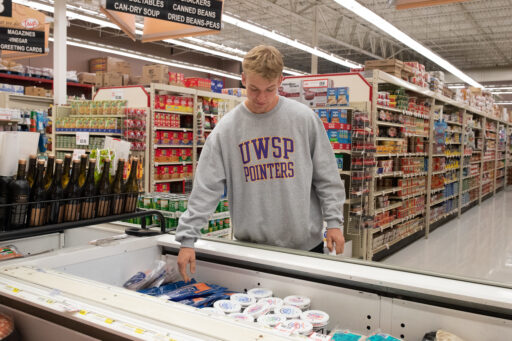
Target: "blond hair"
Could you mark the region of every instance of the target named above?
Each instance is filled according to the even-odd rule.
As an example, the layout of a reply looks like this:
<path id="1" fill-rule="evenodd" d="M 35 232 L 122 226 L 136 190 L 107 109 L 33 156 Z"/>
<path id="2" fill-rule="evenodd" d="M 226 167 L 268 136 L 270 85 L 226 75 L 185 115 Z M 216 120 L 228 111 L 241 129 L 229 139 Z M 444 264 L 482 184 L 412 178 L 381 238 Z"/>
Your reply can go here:
<path id="1" fill-rule="evenodd" d="M 273 80 L 281 76 L 284 67 L 282 55 L 275 47 L 266 45 L 259 45 L 250 50 L 245 56 L 242 63 L 243 72 L 246 74 L 250 72 L 257 74 L 268 80 Z"/>

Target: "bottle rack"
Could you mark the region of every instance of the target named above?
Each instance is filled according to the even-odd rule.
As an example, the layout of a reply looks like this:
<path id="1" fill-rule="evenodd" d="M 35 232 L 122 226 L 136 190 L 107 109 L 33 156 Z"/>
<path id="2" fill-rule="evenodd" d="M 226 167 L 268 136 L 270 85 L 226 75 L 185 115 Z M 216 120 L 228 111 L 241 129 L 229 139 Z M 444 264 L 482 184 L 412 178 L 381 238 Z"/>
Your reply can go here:
<path id="1" fill-rule="evenodd" d="M 109 201 L 122 197 L 125 201 L 131 198 L 136 204 L 137 198 L 139 193 L 127 193 L 125 194 L 114 194 L 90 197 L 75 198 L 56 200 L 50 200 L 34 202 L 29 202 L 22 204 L 4 204 L 0 205 L 0 209 L 5 210 L 7 214 L 6 220 L 3 231 L 0 231 L 0 241 L 4 241 L 42 235 L 58 232 L 69 229 L 119 221 L 133 218 L 151 216 L 158 216 L 159 222 L 160 232 L 153 231 L 148 230 L 144 219 L 141 220 L 142 224 L 142 231 L 134 230 L 130 233 L 136 235 L 166 233 L 165 220 L 162 214 L 158 211 L 154 210 L 140 211 L 133 204 L 133 208 L 128 212 L 116 215 L 112 214 L 102 217 L 97 217 L 90 219 L 82 219 L 79 212 L 81 203 L 85 200 L 100 200 L 105 199 Z M 18 218 L 28 222 L 28 216 L 30 208 L 34 205 L 41 207 L 47 207 L 57 202 L 61 205 L 71 202 L 78 207 L 78 211 L 73 213 L 73 221 L 69 221 L 53 224 L 46 224 L 39 226 L 29 226 L 19 229 L 10 229 L 11 211 L 22 212 L 23 216 L 18 213 Z"/>
<path id="2" fill-rule="evenodd" d="M 161 192 L 186 193 L 194 176 L 203 140 L 200 136 L 204 136 L 205 132 L 210 134 L 210 129 L 204 130 L 204 117 L 219 119 L 219 115 L 210 113 L 205 115 L 202 108 L 203 98 L 212 98 L 223 103 L 222 113 L 229 111 L 244 99 L 243 98 L 189 88 L 163 84 L 151 83 L 150 88 L 150 120 L 148 132 L 149 140 L 150 160 L 148 170 L 150 184 L 147 192 Z M 190 99 L 187 107 L 179 106 L 179 110 L 173 110 L 167 105 L 162 106 L 160 102 L 161 96 L 177 96 Z M 186 156 L 181 158 L 177 155 L 171 155 L 172 161 L 166 156 L 164 160 L 161 155 L 169 150 L 171 154 L 178 150 Z M 161 114 L 175 123 L 165 125 L 160 124 L 161 120 L 156 120 Z M 188 136 L 183 139 L 183 135 Z"/>

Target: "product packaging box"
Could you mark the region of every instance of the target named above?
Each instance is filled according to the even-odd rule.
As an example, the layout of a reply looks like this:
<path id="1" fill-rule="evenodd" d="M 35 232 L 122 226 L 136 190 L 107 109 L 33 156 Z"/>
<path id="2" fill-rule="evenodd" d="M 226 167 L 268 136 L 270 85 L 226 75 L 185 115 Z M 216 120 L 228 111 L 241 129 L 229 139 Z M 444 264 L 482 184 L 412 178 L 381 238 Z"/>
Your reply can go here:
<path id="1" fill-rule="evenodd" d="M 185 81 L 185 86 L 190 88 L 194 88 L 207 91 L 211 91 L 211 81 L 212 80 L 203 78 L 194 77 L 192 78 L 186 78 Z"/>
<path id="2" fill-rule="evenodd" d="M 302 84 L 301 101 L 305 104 L 311 107 L 327 107 L 327 89 L 332 86 L 332 80 L 326 78 L 324 79 L 320 79 L 302 80 Z"/>
<path id="3" fill-rule="evenodd" d="M 93 73 L 83 72 L 81 72 L 77 74 L 79 83 L 91 84 L 95 84 L 96 82 L 96 75 Z"/>
<path id="4" fill-rule="evenodd" d="M 128 74 L 122 74 L 122 85 L 125 86 L 129 85 L 130 83 L 130 75 Z"/>
<path id="5" fill-rule="evenodd" d="M 329 130 L 327 131 L 330 142 L 338 142 L 339 136 L 339 131 L 337 130 Z"/>
<path id="6" fill-rule="evenodd" d="M 183 73 L 172 72 L 168 72 L 169 78 L 169 84 L 179 86 L 184 86 L 184 82 L 185 78 Z"/>
<path id="7" fill-rule="evenodd" d="M 123 84 L 123 78 L 121 74 L 117 73 L 114 73 L 108 72 L 104 74 L 104 78 L 103 82 L 105 87 L 111 87 L 122 86 Z"/>
<path id="8" fill-rule="evenodd" d="M 151 65 L 147 65 L 143 66 L 142 78 L 142 82 L 144 85 L 152 83 L 158 83 L 169 84 L 169 75 L 168 66 L 164 65 L 156 64 Z"/>
<path id="9" fill-rule="evenodd" d="M 345 122 L 342 121 L 342 113 L 340 109 L 331 109 L 329 110 L 330 122 L 333 123 L 346 123 L 346 116 L 345 118 Z"/>
<path id="10" fill-rule="evenodd" d="M 104 72 L 96 72 L 95 77 L 95 87 L 98 88 L 103 87 L 104 85 Z"/>
<path id="11" fill-rule="evenodd" d="M 327 106 L 348 106 L 349 104 L 349 88 L 347 87 L 339 87 L 335 88 L 328 88 L 327 91 Z"/>
<path id="12" fill-rule="evenodd" d="M 34 96 L 46 97 L 46 89 L 40 87 L 36 87 L 35 86 L 31 87 L 25 87 L 25 95 Z"/>
<path id="13" fill-rule="evenodd" d="M 331 122 L 329 112 L 327 109 L 317 109 L 318 115 L 322 121 L 322 122 L 327 123 Z"/>
<path id="14" fill-rule="evenodd" d="M 129 85 L 138 85 L 142 84 L 142 76 L 136 76 L 130 75 L 129 78 Z"/>
<path id="15" fill-rule="evenodd" d="M 123 68 L 129 67 L 129 63 L 126 62 L 121 59 L 112 57 L 103 57 L 101 58 L 95 58 L 89 60 L 89 72 L 94 73 L 99 71 L 106 72 L 119 72 L 120 69 L 119 64 L 120 62 Z M 125 73 L 130 73 L 132 70 L 127 70 L 129 71 Z"/>

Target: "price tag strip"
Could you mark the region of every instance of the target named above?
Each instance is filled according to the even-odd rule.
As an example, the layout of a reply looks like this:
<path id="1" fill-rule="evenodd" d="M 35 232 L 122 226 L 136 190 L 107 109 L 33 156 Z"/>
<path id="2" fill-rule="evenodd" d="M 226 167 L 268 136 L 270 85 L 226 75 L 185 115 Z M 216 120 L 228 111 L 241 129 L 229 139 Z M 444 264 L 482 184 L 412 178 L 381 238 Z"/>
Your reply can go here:
<path id="1" fill-rule="evenodd" d="M 141 340 L 178 341 L 185 340 L 198 341 L 198 338 L 187 336 L 171 337 L 170 332 L 163 329 L 145 325 L 137 321 L 132 321 L 128 316 L 119 316 L 115 313 L 108 311 L 104 311 L 97 307 L 93 307 L 78 301 L 70 300 L 59 293 L 55 291 L 47 292 L 39 288 L 27 287 L 20 283 L 15 286 L 8 284 L 4 281 L 0 281 L 0 292 L 12 295 L 37 305 L 43 306 L 52 310 L 64 313 L 68 313 L 72 316 L 109 329 L 126 334 Z"/>

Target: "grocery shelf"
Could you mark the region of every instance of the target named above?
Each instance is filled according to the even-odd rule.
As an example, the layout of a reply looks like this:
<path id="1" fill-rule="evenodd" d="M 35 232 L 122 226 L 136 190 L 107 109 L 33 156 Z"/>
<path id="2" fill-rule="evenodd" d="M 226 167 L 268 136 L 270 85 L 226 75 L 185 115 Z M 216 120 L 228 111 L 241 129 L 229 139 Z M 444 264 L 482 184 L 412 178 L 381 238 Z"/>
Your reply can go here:
<path id="1" fill-rule="evenodd" d="M 163 127 L 155 126 L 154 128 L 155 132 L 156 130 L 169 131 L 179 131 L 188 132 L 192 132 L 193 130 L 192 128 L 188 128 L 172 127 Z"/>
<path id="2" fill-rule="evenodd" d="M 463 179 L 467 179 L 472 178 L 478 176 L 480 176 L 480 173 L 476 174 L 463 177 Z"/>
<path id="3" fill-rule="evenodd" d="M 467 189 L 462 192 L 463 193 L 469 192 L 475 189 L 477 189 L 481 186 L 480 185 L 476 185 L 478 186 L 475 186 L 471 188 Z"/>
<path id="4" fill-rule="evenodd" d="M 385 126 L 396 127 L 404 127 L 404 124 L 394 123 L 391 122 L 377 121 L 377 125 Z"/>
<path id="5" fill-rule="evenodd" d="M 444 191 L 445 187 L 443 185 L 443 187 L 435 189 L 433 189 L 431 190 L 431 194 L 434 194 L 439 192 Z"/>
<path id="6" fill-rule="evenodd" d="M 318 110 L 327 110 L 334 109 L 351 110 L 356 110 L 358 109 L 350 106 L 329 106 L 327 107 L 314 107 L 311 109 Z"/>
<path id="7" fill-rule="evenodd" d="M 372 249 L 372 253 L 374 253 L 374 254 L 384 250 L 388 249 L 395 244 L 408 237 L 418 232 L 419 231 L 423 230 L 423 226 L 420 226 L 412 231 L 402 235 L 391 242 L 378 247 L 376 249 Z"/>
<path id="8" fill-rule="evenodd" d="M 372 230 L 371 228 L 371 233 L 373 234 L 377 232 L 382 232 L 386 229 L 393 226 L 398 224 L 402 222 L 402 219 L 395 219 L 395 220 L 391 222 L 381 226 L 375 227 Z"/>
<path id="9" fill-rule="evenodd" d="M 479 160 L 477 161 L 470 161 L 470 164 L 479 164 L 483 161 Z"/>
<path id="10" fill-rule="evenodd" d="M 404 133 L 405 137 L 413 137 L 428 138 L 428 135 L 421 134 L 409 133 Z"/>
<path id="11" fill-rule="evenodd" d="M 454 198 L 458 196 L 458 194 L 457 194 L 447 197 L 441 199 L 433 202 L 429 204 L 431 205 L 429 206 L 432 206 L 442 203 L 446 201 Z"/>
<path id="12" fill-rule="evenodd" d="M 184 162 L 156 162 L 155 160 L 154 165 L 156 167 L 160 166 L 173 165 L 189 165 L 194 164 L 190 161 Z"/>
<path id="13" fill-rule="evenodd" d="M 13 74 L 9 74 L 2 72 L 0 72 L 0 78 L 11 79 L 15 79 L 20 80 L 37 82 L 38 83 L 42 83 L 53 84 L 53 79 L 36 77 L 32 77 Z M 67 86 L 91 89 L 93 88 L 93 85 L 73 82 L 66 82 Z M 37 96 L 32 96 L 35 97 L 39 97 Z M 53 103 L 53 98 L 52 101 Z"/>
<path id="14" fill-rule="evenodd" d="M 334 149 L 333 152 L 336 153 L 351 154 L 351 150 L 338 149 Z"/>
<path id="15" fill-rule="evenodd" d="M 192 180 L 188 178 L 178 178 L 176 179 L 162 179 L 158 180 L 156 179 L 152 181 L 155 183 L 164 183 L 175 182 L 179 182 L 188 180 Z"/>
<path id="16" fill-rule="evenodd" d="M 71 115 L 68 117 L 73 118 L 125 118 L 128 116 L 124 115 Z"/>
<path id="17" fill-rule="evenodd" d="M 402 204 L 401 202 L 398 203 L 389 205 L 389 206 L 382 208 L 380 208 L 375 210 L 375 214 L 379 214 L 385 212 L 399 207 L 403 205 Z"/>
<path id="18" fill-rule="evenodd" d="M 433 224 L 451 215 L 458 212 L 458 208 L 455 209 L 447 213 L 445 213 L 436 218 L 431 220 L 430 223 L 431 224 Z"/>
<path id="19" fill-rule="evenodd" d="M 191 145 L 181 145 L 163 144 L 156 144 L 154 145 L 155 149 L 162 148 L 193 148 L 193 146 Z"/>
<path id="20" fill-rule="evenodd" d="M 404 178 L 410 178 L 422 176 L 426 176 L 427 174 L 427 172 L 420 172 L 416 173 L 412 173 L 404 174 L 401 176 Z"/>
<path id="21" fill-rule="evenodd" d="M 393 112 L 402 113 L 404 113 L 404 110 L 402 109 L 388 107 L 380 105 L 377 105 L 377 109 L 380 110 L 385 110 Z"/>
<path id="22" fill-rule="evenodd" d="M 224 229 L 212 232 L 209 232 L 201 235 L 201 237 L 207 237 L 211 238 L 215 237 L 217 238 L 229 236 L 231 235 L 231 228 Z"/>
<path id="23" fill-rule="evenodd" d="M 69 151 L 80 150 L 83 148 L 65 148 L 57 147 L 56 146 L 55 151 Z M 85 149 L 86 152 L 91 152 L 91 149 Z"/>
<path id="24" fill-rule="evenodd" d="M 494 171 L 494 169 L 490 169 L 490 170 L 483 171 L 482 174 L 490 173 L 490 172 Z"/>
<path id="25" fill-rule="evenodd" d="M 374 140 L 379 141 L 402 141 L 405 139 L 403 138 L 398 138 L 382 137 L 378 137 Z"/>
<path id="26" fill-rule="evenodd" d="M 401 188 L 403 187 L 393 187 L 395 188 L 390 188 L 381 190 L 374 192 L 374 197 L 376 197 L 380 196 L 397 192 L 403 189 Z"/>
<path id="27" fill-rule="evenodd" d="M 184 115 L 194 115 L 194 113 L 179 111 L 168 110 L 158 109 L 153 109 L 154 112 L 161 113 L 177 114 Z"/>
<path id="28" fill-rule="evenodd" d="M 421 196 L 426 194 L 426 192 L 424 191 L 420 191 L 420 192 L 409 195 L 403 196 L 391 196 L 390 199 L 395 200 L 407 200 L 416 197 Z"/>
<path id="29" fill-rule="evenodd" d="M 444 144 L 449 145 L 461 145 L 461 142 L 447 142 Z"/>
<path id="30" fill-rule="evenodd" d="M 400 177 L 404 174 L 400 171 L 396 171 L 398 172 L 393 172 L 377 174 L 376 173 L 375 177 L 383 178 L 381 177 Z"/>
<path id="31" fill-rule="evenodd" d="M 375 154 L 375 157 L 414 157 L 418 156 L 419 157 L 428 155 L 427 153 L 423 153 L 419 152 L 421 153 L 385 153 Z"/>
<path id="32" fill-rule="evenodd" d="M 459 179 L 454 179 L 456 180 L 445 181 L 445 183 L 443 184 L 447 185 L 455 182 L 459 182 L 461 180 Z"/>
<path id="33" fill-rule="evenodd" d="M 443 174 L 447 172 L 447 170 L 441 170 L 439 171 L 433 171 L 432 174 L 433 175 Z"/>
<path id="34" fill-rule="evenodd" d="M 348 175 L 352 174 L 351 173 L 351 171 L 341 170 L 339 170 L 339 174 Z"/>
<path id="35" fill-rule="evenodd" d="M 123 135 L 121 133 L 117 133 L 99 132 L 86 132 L 91 136 L 114 136 L 119 137 Z M 74 135 L 77 133 L 83 133 L 80 131 L 56 131 L 55 134 L 58 135 Z"/>
<path id="36" fill-rule="evenodd" d="M 506 167 L 503 165 L 504 166 L 497 167 L 496 170 L 502 169 Z"/>
<path id="37" fill-rule="evenodd" d="M 0 124 L 10 124 L 8 125 L 15 123 L 17 124 L 21 122 L 21 120 L 9 119 L 0 119 Z"/>
<path id="38" fill-rule="evenodd" d="M 38 102 L 47 102 L 48 104 L 52 104 L 54 101 L 53 97 L 48 97 L 36 96 L 26 95 L 20 94 L 10 93 L 10 97 L 14 99 L 25 101 Z"/>
<path id="39" fill-rule="evenodd" d="M 451 121 L 444 121 L 448 124 L 451 124 L 461 126 L 463 126 L 463 124 L 459 122 Z"/>

